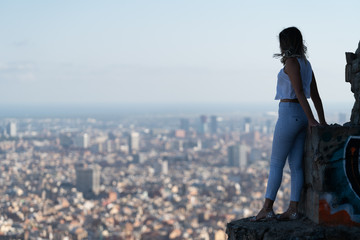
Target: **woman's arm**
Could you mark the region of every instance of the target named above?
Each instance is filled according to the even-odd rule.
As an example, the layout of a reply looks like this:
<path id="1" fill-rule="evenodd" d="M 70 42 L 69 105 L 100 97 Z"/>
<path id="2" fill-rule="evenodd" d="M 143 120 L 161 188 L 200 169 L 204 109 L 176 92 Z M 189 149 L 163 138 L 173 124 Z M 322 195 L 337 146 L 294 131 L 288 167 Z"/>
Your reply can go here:
<path id="1" fill-rule="evenodd" d="M 322 102 L 320 96 L 318 92 L 317 86 L 314 73 L 312 73 L 312 81 L 310 86 L 310 90 L 311 98 L 313 102 L 319 118 L 320 124 L 324 125 L 328 125 L 327 124 L 325 120 L 324 112 Z"/>
<path id="2" fill-rule="evenodd" d="M 316 121 L 312 112 L 309 104 L 305 96 L 303 88 L 302 83 L 300 72 L 300 66 L 296 58 L 289 58 L 286 60 L 285 73 L 289 76 L 292 86 L 293 87 L 298 100 L 304 111 L 307 117 L 309 126 L 315 126 L 320 124 Z"/>

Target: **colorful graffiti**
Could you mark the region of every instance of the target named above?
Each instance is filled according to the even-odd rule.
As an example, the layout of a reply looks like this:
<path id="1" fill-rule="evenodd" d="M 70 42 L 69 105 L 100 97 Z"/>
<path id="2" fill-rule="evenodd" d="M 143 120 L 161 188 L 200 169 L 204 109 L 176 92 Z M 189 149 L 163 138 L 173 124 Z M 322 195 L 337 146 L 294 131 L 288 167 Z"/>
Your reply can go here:
<path id="1" fill-rule="evenodd" d="M 346 145 L 345 154 L 345 171 L 350 185 L 353 190 L 357 196 L 359 199 L 360 197 L 360 184 L 359 163 L 359 159 L 360 141 L 360 137 L 350 137 Z"/>
<path id="2" fill-rule="evenodd" d="M 360 227 L 360 173 L 359 169 L 360 145 L 360 136 L 352 136 L 347 140 L 346 144 L 335 152 L 329 162 L 325 169 L 325 191 L 320 195 L 319 206 L 319 223 L 322 223 L 330 225 L 338 225 L 340 224 Z"/>

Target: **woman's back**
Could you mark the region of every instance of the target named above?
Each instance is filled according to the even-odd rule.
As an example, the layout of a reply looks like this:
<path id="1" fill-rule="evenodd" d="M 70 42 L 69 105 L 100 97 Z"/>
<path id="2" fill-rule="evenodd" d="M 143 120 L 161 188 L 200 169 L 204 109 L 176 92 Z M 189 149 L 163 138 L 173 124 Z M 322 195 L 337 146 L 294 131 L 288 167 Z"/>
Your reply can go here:
<path id="1" fill-rule="evenodd" d="M 285 67 L 280 70 L 280 71 L 278 75 L 277 84 L 277 89 L 276 93 L 275 100 L 286 99 L 295 99 L 297 98 L 289 77 L 285 72 Z M 301 58 L 297 58 L 299 64 L 302 83 L 303 88 L 306 98 L 310 98 L 310 86 L 312 78 L 312 68 L 310 63 L 307 59 Z"/>

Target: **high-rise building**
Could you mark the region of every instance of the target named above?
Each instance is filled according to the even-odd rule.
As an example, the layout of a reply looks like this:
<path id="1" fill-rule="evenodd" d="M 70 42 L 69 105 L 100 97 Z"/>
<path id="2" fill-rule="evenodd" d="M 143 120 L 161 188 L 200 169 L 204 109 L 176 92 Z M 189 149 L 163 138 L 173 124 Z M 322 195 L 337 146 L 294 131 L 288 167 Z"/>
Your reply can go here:
<path id="1" fill-rule="evenodd" d="M 243 169 L 247 166 L 248 158 L 248 153 L 249 149 L 247 145 L 241 144 L 237 144 L 228 147 L 228 165 L 230 166 L 239 167 L 242 169 Z"/>
<path id="2" fill-rule="evenodd" d="M 207 116 L 203 115 L 201 115 L 200 118 L 199 133 L 202 134 L 206 134 L 208 131 L 208 129 Z"/>
<path id="3" fill-rule="evenodd" d="M 241 169 L 245 169 L 247 167 L 248 163 L 248 154 L 250 149 L 247 145 L 243 144 L 241 144 L 240 147 L 239 151 L 240 155 L 240 161 L 239 165 Z"/>
<path id="4" fill-rule="evenodd" d="M 168 161 L 167 160 L 163 160 L 161 163 L 161 171 L 163 175 L 167 175 L 168 173 Z"/>
<path id="5" fill-rule="evenodd" d="M 252 148 L 249 154 L 249 159 L 248 157 L 249 162 L 253 163 L 259 160 L 262 160 L 263 158 L 263 153 L 262 149 L 258 148 Z"/>
<path id="6" fill-rule="evenodd" d="M 76 136 L 75 135 L 74 142 L 74 146 L 79 148 L 83 148 L 85 149 L 89 147 L 89 137 L 87 133 L 84 133 L 80 134 Z"/>
<path id="7" fill-rule="evenodd" d="M 217 133 L 218 125 L 218 120 L 217 116 L 211 116 L 210 125 L 210 130 L 212 134 L 216 134 Z"/>
<path id="8" fill-rule="evenodd" d="M 244 131 L 245 133 L 249 133 L 251 130 L 251 118 L 249 117 L 245 117 L 244 120 Z"/>
<path id="9" fill-rule="evenodd" d="M 134 153 L 136 154 L 132 154 L 133 160 L 132 159 L 133 163 L 141 163 L 141 164 L 145 162 L 147 159 L 145 154 L 143 153 Z"/>
<path id="10" fill-rule="evenodd" d="M 239 145 L 231 145 L 233 146 L 229 146 L 227 151 L 228 153 L 228 165 L 231 166 L 239 166 L 240 161 L 240 157 L 239 150 L 240 152 Z"/>
<path id="11" fill-rule="evenodd" d="M 13 137 L 15 137 L 17 135 L 17 131 L 16 124 L 15 122 L 9 122 L 7 126 L 6 132 L 8 136 Z"/>
<path id="12" fill-rule="evenodd" d="M 66 149 L 69 149 L 73 144 L 73 139 L 71 135 L 72 134 L 67 132 L 65 133 L 60 134 L 59 138 L 60 142 L 59 142 L 62 147 Z"/>
<path id="13" fill-rule="evenodd" d="M 272 134 L 274 131 L 274 127 L 273 120 L 269 119 L 267 120 L 266 121 L 267 134 Z"/>
<path id="14" fill-rule="evenodd" d="M 190 124 L 189 119 L 182 118 L 181 120 L 180 118 L 180 129 L 182 129 L 186 131 L 189 131 L 190 127 Z"/>
<path id="15" fill-rule="evenodd" d="M 138 152 L 140 148 L 140 137 L 139 133 L 135 132 L 131 132 L 129 135 L 128 142 L 129 149 L 129 153 L 132 154 Z"/>
<path id="16" fill-rule="evenodd" d="M 113 141 L 109 140 L 105 141 L 106 152 L 110 153 L 114 151 L 114 145 Z"/>
<path id="17" fill-rule="evenodd" d="M 76 186 L 77 190 L 83 193 L 85 197 L 94 195 L 98 195 L 100 191 L 100 181 L 101 167 L 98 165 L 94 165 L 94 166 L 86 168 L 82 167 L 76 168 Z"/>

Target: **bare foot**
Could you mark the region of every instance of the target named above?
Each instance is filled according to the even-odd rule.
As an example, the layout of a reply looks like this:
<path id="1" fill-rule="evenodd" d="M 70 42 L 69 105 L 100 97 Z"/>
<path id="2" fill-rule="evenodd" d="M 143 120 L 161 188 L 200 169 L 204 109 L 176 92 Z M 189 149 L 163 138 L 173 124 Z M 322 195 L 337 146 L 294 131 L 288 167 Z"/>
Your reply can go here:
<path id="1" fill-rule="evenodd" d="M 257 216 L 251 218 L 250 221 L 254 222 L 257 221 L 267 220 L 271 219 L 275 217 L 275 215 L 272 208 L 265 208 L 263 207 L 257 215 Z"/>
<path id="2" fill-rule="evenodd" d="M 294 220 L 298 219 L 299 217 L 299 215 L 296 209 L 291 208 L 287 208 L 289 209 L 285 212 L 277 216 L 277 219 L 281 221 Z"/>

